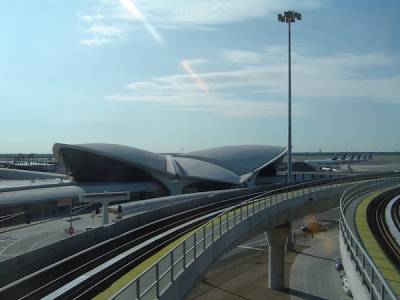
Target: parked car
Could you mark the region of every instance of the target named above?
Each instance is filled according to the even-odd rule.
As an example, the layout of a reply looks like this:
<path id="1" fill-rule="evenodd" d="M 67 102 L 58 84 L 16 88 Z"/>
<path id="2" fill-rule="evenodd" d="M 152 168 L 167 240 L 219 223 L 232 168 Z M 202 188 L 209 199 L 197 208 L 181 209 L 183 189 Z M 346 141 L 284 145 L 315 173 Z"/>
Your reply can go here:
<path id="1" fill-rule="evenodd" d="M 321 231 L 322 227 L 321 223 L 315 222 L 311 222 L 306 224 L 300 227 L 303 232 L 310 233 L 316 233 Z"/>

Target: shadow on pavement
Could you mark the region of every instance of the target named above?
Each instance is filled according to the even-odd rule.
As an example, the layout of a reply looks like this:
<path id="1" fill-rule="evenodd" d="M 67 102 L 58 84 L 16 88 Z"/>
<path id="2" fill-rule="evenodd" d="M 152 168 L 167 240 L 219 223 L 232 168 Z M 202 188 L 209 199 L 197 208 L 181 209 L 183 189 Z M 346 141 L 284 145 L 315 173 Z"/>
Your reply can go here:
<path id="1" fill-rule="evenodd" d="M 339 221 L 336 219 L 317 219 L 317 221 L 321 222 L 325 222 L 330 223 L 339 224 Z"/>
<path id="2" fill-rule="evenodd" d="M 223 288 L 207 281 L 203 282 L 203 283 L 212 287 L 220 290 L 230 294 L 239 298 L 247 300 L 252 300 L 249 298 L 247 298 L 243 296 L 226 289 Z"/>
<path id="3" fill-rule="evenodd" d="M 300 291 L 284 287 L 284 288 L 281 289 L 281 291 L 286 293 L 303 299 L 310 300 L 327 300 L 329 299 L 320 297 L 310 294 Z"/>
<path id="4" fill-rule="evenodd" d="M 297 252 L 296 253 L 304 255 L 313 257 L 329 261 L 335 262 L 335 259 L 328 258 L 315 255 L 303 252 L 297 251 L 298 250 L 293 250 L 293 252 Z"/>

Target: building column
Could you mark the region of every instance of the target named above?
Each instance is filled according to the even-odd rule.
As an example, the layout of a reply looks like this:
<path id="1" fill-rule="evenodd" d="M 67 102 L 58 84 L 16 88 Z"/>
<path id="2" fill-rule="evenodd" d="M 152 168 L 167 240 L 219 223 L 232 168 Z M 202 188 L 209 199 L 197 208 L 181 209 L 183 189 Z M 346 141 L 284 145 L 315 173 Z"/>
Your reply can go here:
<path id="1" fill-rule="evenodd" d="M 266 231 L 269 247 L 269 253 L 268 276 L 268 287 L 274 289 L 281 289 L 284 285 L 284 250 L 285 242 L 287 238 L 289 231 L 289 226 L 286 225 L 272 229 Z"/>

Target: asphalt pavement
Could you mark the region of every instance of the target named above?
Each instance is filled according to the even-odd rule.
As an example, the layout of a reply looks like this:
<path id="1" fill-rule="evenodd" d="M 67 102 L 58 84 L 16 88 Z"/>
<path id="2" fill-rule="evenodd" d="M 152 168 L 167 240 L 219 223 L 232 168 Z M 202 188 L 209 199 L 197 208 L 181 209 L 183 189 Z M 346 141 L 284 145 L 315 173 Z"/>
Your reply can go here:
<path id="1" fill-rule="evenodd" d="M 344 300 L 351 299 L 344 293 L 338 272 L 334 268 L 335 259 L 339 254 L 339 249 L 338 232 L 335 227 L 327 231 L 319 233 L 314 236 L 312 246 L 298 253 L 291 267 L 290 284 L 291 300 L 306 299 L 342 299 Z"/>

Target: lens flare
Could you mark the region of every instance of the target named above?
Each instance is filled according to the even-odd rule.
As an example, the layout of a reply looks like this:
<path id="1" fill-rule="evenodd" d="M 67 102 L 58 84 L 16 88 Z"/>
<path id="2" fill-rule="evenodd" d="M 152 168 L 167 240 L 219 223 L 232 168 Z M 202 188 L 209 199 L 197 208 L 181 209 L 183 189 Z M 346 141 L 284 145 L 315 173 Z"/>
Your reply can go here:
<path id="1" fill-rule="evenodd" d="M 120 0 L 121 5 L 136 18 L 141 22 L 149 34 L 152 36 L 155 41 L 161 45 L 164 45 L 165 43 L 164 39 L 158 31 L 147 19 L 137 8 L 132 0 Z"/>
<path id="2" fill-rule="evenodd" d="M 193 80 L 203 92 L 208 93 L 209 91 L 209 89 L 207 85 L 202 79 L 193 69 L 190 63 L 190 61 L 186 60 L 182 60 L 181 62 L 181 66 L 190 76 Z"/>

